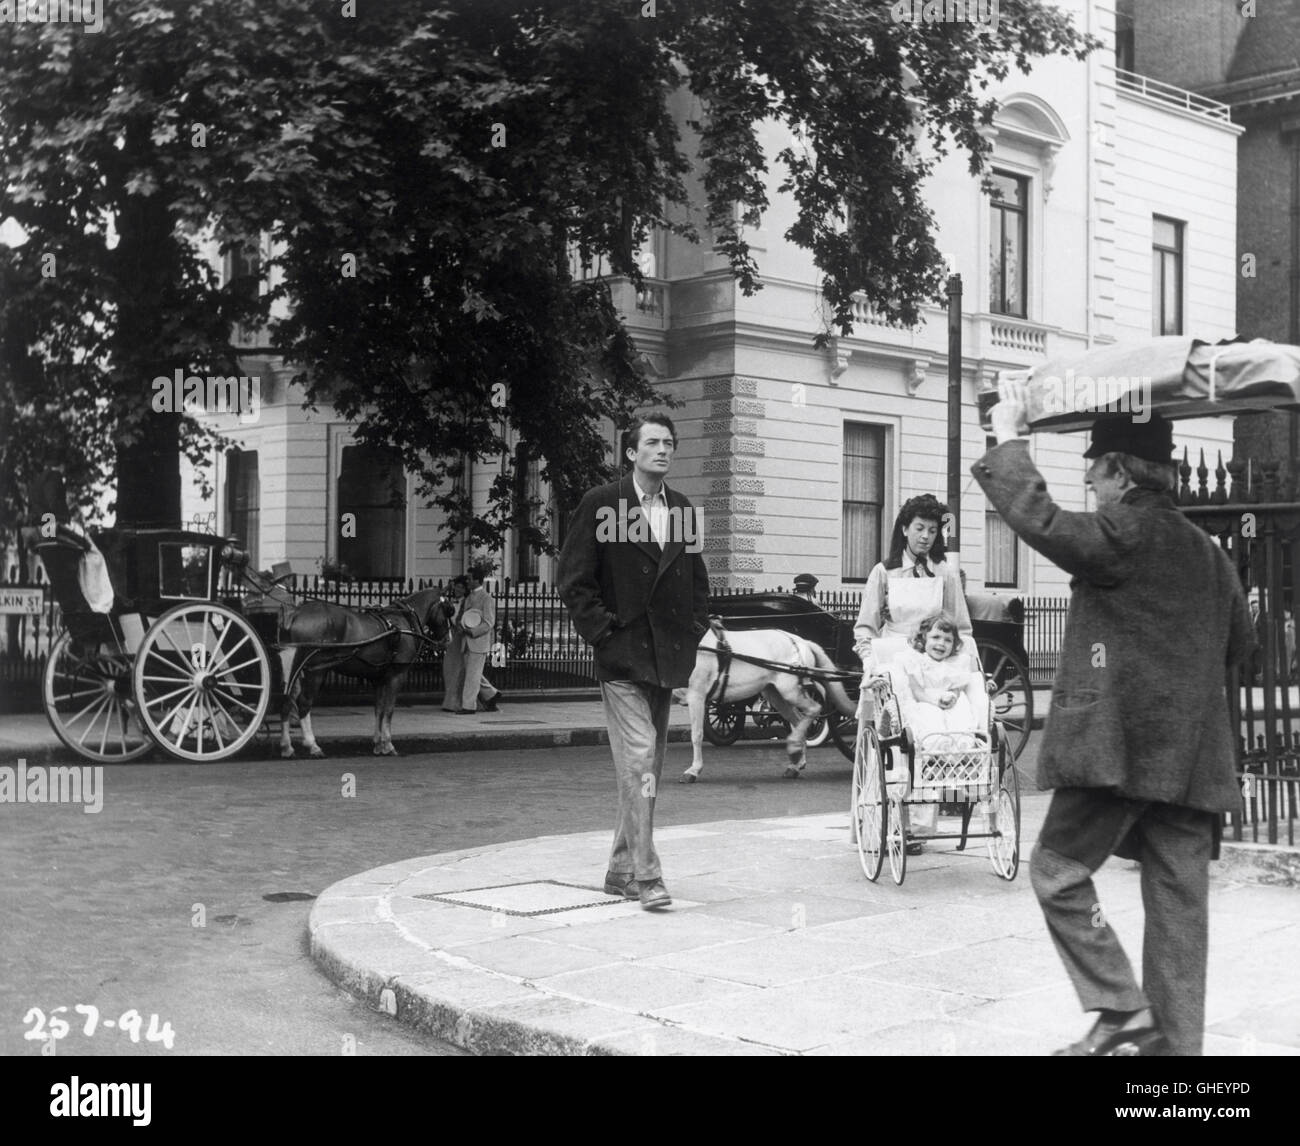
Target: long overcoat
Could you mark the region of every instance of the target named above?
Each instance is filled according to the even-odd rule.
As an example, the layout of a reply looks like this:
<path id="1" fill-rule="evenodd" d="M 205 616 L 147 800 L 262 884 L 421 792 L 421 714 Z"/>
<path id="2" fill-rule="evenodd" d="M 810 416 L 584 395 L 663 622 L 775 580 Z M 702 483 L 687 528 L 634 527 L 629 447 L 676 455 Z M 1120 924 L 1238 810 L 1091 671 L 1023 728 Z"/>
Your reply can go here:
<path id="1" fill-rule="evenodd" d="M 1236 810 L 1240 797 L 1235 778 L 1234 732 L 1229 724 L 1225 684 L 1226 668 L 1250 656 L 1255 641 L 1241 581 L 1224 551 L 1180 512 L 1168 494 L 1130 488 L 1118 504 L 1087 513 L 1064 511 L 1052 501 L 1023 441 L 1009 441 L 988 451 L 972 470 L 993 505 L 1019 538 L 1071 575 L 1072 593 L 1039 763 L 1039 787 L 1107 788 L 1129 798 L 1218 812 Z"/>
<path id="2" fill-rule="evenodd" d="M 575 629 L 594 649 L 596 675 L 599 680 L 632 680 L 670 688 L 685 686 L 694 667 L 698 643 L 708 627 L 708 574 L 701 554 L 702 538 L 696 513 L 686 497 L 665 485 L 669 514 L 669 540 L 661 549 L 651 535 L 630 475 L 586 493 L 571 521 L 561 553 L 557 578 L 560 595 L 570 612 Z"/>

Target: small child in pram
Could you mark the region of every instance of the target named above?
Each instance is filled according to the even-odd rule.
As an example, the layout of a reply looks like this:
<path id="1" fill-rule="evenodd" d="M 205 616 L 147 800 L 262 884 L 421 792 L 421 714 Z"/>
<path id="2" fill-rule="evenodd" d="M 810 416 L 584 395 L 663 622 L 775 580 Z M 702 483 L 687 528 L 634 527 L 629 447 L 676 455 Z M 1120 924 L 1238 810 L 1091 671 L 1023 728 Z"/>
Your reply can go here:
<path id="1" fill-rule="evenodd" d="M 904 718 L 910 728 L 912 740 L 918 750 L 932 752 L 960 750 L 975 746 L 975 730 L 979 727 L 966 692 L 972 681 L 968 658 L 961 655 L 962 643 L 955 621 L 943 612 L 926 618 L 921 622 L 909 648 L 900 653 L 898 666 L 906 677 L 913 702 Z"/>

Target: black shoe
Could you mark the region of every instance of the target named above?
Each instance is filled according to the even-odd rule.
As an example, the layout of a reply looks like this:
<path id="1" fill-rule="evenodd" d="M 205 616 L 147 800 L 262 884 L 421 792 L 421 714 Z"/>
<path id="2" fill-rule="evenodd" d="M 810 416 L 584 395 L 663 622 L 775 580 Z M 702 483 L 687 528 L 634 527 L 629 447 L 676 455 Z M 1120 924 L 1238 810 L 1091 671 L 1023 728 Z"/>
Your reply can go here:
<path id="1" fill-rule="evenodd" d="M 1102 1012 L 1094 1026 L 1086 1037 L 1066 1048 L 1053 1052 L 1057 1056 L 1120 1057 L 1152 1057 L 1173 1055 L 1172 1049 L 1156 1021 L 1151 1010 L 1147 1008 L 1134 1012 Z"/>
<path id="2" fill-rule="evenodd" d="M 606 894 L 632 899 L 638 899 L 640 888 L 633 874 L 621 874 L 607 871 L 603 889 Z"/>
<path id="3" fill-rule="evenodd" d="M 658 878 L 639 884 L 639 900 L 643 909 L 652 910 L 669 906 L 672 901 L 662 880 Z"/>
<path id="4" fill-rule="evenodd" d="M 456 710 L 456 714 L 461 715 L 472 715 L 476 714 L 476 709 L 463 708 Z"/>
<path id="5" fill-rule="evenodd" d="M 488 712 L 495 712 L 499 711 L 498 702 L 500 698 L 499 694 L 483 704 L 483 711 Z"/>

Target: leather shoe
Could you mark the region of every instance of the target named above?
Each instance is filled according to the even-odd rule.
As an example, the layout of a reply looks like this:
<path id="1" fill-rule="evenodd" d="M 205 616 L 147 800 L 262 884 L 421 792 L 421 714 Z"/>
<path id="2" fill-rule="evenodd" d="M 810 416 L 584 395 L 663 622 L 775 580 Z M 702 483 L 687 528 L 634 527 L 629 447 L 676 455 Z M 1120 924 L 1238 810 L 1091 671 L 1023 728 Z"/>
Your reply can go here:
<path id="1" fill-rule="evenodd" d="M 483 704 L 483 711 L 488 712 L 495 712 L 499 711 L 498 702 L 500 698 L 500 694 L 499 694 Z"/>
<path id="2" fill-rule="evenodd" d="M 639 886 L 633 874 L 621 874 L 607 871 L 603 889 L 606 894 L 633 899 L 639 897 Z"/>
<path id="3" fill-rule="evenodd" d="M 1135 1012 L 1102 1011 L 1096 1023 L 1086 1037 L 1070 1046 L 1054 1052 L 1054 1056 L 1129 1057 L 1171 1056 L 1172 1051 L 1151 1010 L 1146 1008 Z"/>
<path id="4" fill-rule="evenodd" d="M 668 906 L 672 901 L 661 878 L 639 883 L 639 894 L 640 904 L 643 909 L 652 910 Z"/>
<path id="5" fill-rule="evenodd" d="M 472 715 L 476 714 L 476 709 L 462 708 L 455 711 L 457 715 Z"/>

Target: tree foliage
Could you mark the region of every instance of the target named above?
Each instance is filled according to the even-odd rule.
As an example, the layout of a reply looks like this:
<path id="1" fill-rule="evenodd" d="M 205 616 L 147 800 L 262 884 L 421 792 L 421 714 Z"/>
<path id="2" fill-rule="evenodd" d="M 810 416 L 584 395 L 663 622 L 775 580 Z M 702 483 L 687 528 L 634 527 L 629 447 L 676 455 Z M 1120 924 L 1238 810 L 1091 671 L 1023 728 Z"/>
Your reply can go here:
<path id="1" fill-rule="evenodd" d="M 375 0 L 308 8 L 288 0 L 116 0 L 98 36 L 66 28 L 0 25 L 0 218 L 12 214 L 31 236 L 9 259 L 25 292 L 0 318 L 22 326 L 50 370 L 82 374 L 63 383 L 95 459 L 117 451 L 120 489 L 145 449 L 202 445 L 183 419 L 168 430 L 140 399 L 151 378 L 175 369 L 232 371 L 231 323 L 265 320 L 275 298 L 290 304 L 289 318 L 269 324 L 267 339 L 299 369 L 310 398 L 355 420 L 361 440 L 396 448 L 448 516 L 447 542 L 464 528 L 471 543 L 493 548 L 522 511 L 509 473 L 494 484 L 492 511 L 476 521 L 463 478 L 463 459 L 507 456 L 512 434 L 522 438 L 563 506 L 606 471 L 602 416 L 618 421 L 656 398 L 603 279 L 573 281 L 570 252 L 641 284 L 635 253 L 653 227 L 715 242 L 746 292 L 762 284 L 743 231 L 768 205 L 764 175 L 774 159 L 799 207 L 789 238 L 813 252 L 833 329 L 849 333 L 855 293 L 892 321 L 914 323 L 922 302 L 938 297 L 943 273 L 922 191 L 936 154 L 956 145 L 981 169 L 994 106 L 983 90 L 1035 56 L 1087 50 L 1065 16 L 1032 0 L 1002 0 L 997 25 L 897 23 L 890 4 L 843 0 L 467 0 Z M 202 258 L 197 239 L 206 227 L 230 244 L 273 233 L 277 288 L 255 299 L 219 284 Z M 684 85 L 698 98 L 698 154 L 687 154 L 669 103 Z M 797 144 L 765 157 L 757 130 L 769 118 L 786 124 Z M 690 222 L 692 163 L 702 182 L 707 236 L 696 235 Z M 38 257 L 57 251 L 61 273 L 41 280 Z"/>

